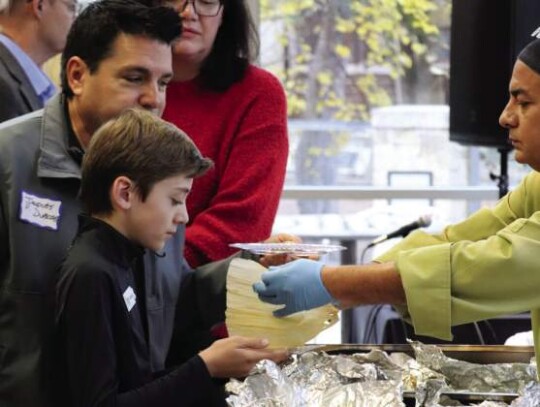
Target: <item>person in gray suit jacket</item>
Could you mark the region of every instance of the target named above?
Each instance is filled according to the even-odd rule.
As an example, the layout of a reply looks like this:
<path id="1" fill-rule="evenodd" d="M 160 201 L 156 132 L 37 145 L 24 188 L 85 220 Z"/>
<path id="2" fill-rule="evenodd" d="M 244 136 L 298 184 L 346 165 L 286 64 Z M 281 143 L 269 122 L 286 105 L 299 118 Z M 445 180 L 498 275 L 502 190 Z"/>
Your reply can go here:
<path id="1" fill-rule="evenodd" d="M 49 98 L 55 93 L 56 89 L 52 82 L 41 69 L 42 64 L 56 54 L 62 51 L 65 45 L 67 34 L 76 14 L 77 8 L 77 0 L 11 0 L 0 9 L 0 122 L 40 109 Z"/>

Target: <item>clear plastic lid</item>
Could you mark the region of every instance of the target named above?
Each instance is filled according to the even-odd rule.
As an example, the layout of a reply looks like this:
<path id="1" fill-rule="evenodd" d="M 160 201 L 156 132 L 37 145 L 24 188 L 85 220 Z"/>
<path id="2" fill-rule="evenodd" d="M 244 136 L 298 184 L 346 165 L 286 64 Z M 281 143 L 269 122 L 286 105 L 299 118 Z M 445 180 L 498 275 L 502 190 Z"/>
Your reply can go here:
<path id="1" fill-rule="evenodd" d="M 248 251 L 252 253 L 260 255 L 273 254 L 292 254 L 296 256 L 323 255 L 332 252 L 344 250 L 347 249 L 343 246 L 337 245 L 313 244 L 287 243 L 234 243 L 229 246 Z"/>

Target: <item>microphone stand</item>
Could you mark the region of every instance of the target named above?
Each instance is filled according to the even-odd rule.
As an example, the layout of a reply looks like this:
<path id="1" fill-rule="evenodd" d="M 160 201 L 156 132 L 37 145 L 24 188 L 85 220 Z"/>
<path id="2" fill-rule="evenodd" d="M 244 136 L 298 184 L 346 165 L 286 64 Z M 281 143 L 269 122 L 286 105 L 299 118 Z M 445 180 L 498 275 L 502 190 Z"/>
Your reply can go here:
<path id="1" fill-rule="evenodd" d="M 501 198 L 507 194 L 509 189 L 508 163 L 508 155 L 511 150 L 512 149 L 505 147 L 497 149 L 500 154 L 500 168 L 501 172 L 500 175 L 497 175 L 491 172 L 490 172 L 489 176 L 492 181 L 497 181 L 497 185 L 499 189 L 499 198 Z"/>
<path id="2" fill-rule="evenodd" d="M 502 147 L 497 149 L 500 155 L 500 173 L 498 176 L 491 171 L 489 175 L 491 180 L 497 181 L 497 185 L 499 190 L 499 198 L 501 198 L 507 194 L 509 189 L 508 162 L 508 155 L 512 148 Z M 363 264 L 364 257 L 368 249 L 374 247 L 377 243 L 372 242 L 366 246 L 362 252 L 360 264 Z"/>

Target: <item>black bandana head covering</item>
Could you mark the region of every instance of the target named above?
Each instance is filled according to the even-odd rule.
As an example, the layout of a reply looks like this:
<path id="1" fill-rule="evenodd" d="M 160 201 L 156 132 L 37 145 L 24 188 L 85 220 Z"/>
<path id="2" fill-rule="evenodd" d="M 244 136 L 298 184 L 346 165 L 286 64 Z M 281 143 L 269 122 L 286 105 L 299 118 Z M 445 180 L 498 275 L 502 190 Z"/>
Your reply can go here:
<path id="1" fill-rule="evenodd" d="M 536 39 L 531 42 L 522 50 L 518 56 L 518 59 L 524 63 L 530 68 L 540 75 L 540 39 Z"/>

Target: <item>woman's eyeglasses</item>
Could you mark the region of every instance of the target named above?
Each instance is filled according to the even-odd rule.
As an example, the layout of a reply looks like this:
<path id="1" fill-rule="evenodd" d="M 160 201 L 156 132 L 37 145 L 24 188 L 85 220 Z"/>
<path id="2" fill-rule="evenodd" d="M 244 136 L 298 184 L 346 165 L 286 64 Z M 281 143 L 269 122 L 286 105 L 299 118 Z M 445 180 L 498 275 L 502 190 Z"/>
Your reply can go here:
<path id="1" fill-rule="evenodd" d="M 195 13 L 201 16 L 207 16 L 209 17 L 216 16 L 219 12 L 222 6 L 221 0 L 178 0 L 176 1 L 169 1 L 168 3 L 180 12 L 180 13 L 184 11 L 190 2 Z"/>

